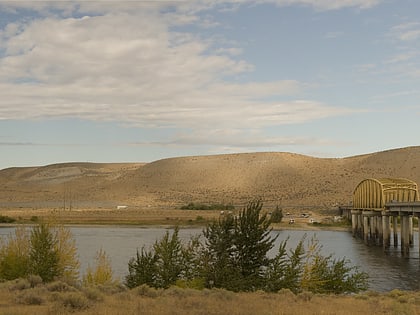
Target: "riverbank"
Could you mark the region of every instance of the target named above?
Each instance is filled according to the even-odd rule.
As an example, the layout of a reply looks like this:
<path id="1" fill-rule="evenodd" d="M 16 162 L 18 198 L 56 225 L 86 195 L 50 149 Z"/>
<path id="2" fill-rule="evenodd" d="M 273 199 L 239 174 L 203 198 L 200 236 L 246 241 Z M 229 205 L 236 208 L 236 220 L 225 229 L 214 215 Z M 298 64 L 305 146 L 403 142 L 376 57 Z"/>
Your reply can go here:
<path id="1" fill-rule="evenodd" d="M 0 314 L 19 314 L 23 315 L 44 314 L 123 314 L 164 315 L 162 314 L 185 315 L 206 314 L 211 315 L 228 314 L 239 315 L 270 314 L 307 315 L 324 314 L 349 315 L 358 314 L 420 314 L 420 292 L 414 292 L 395 290 L 385 293 L 368 292 L 354 295 L 322 295 L 305 292 L 296 295 L 288 290 L 282 290 L 277 293 L 256 292 L 252 293 L 235 293 L 221 289 L 203 290 L 202 291 L 173 287 L 166 290 L 157 290 L 144 286 L 130 290 L 124 288 L 120 286 L 96 287 L 73 287 L 65 283 L 55 282 L 48 284 L 39 284 L 32 287 L 24 280 L 17 280 L 12 282 L 0 283 Z"/>
<path id="2" fill-rule="evenodd" d="M 223 214 L 217 210 L 188 210 L 164 208 L 101 209 L 85 209 L 63 210 L 43 208 L 39 209 L 27 208 L 20 208 L 16 209 L 2 209 L 0 215 L 14 220 L 13 224 L 35 224 L 41 221 L 50 221 L 56 223 L 68 225 L 90 225 L 145 226 L 154 226 L 165 227 L 180 226 L 184 228 L 191 227 L 204 227 L 207 223 L 220 218 Z M 281 223 L 272 224 L 273 230 L 306 230 L 311 231 L 324 230 L 347 231 L 351 230 L 351 226 L 347 224 L 339 222 L 334 223 L 332 220 L 327 220 L 328 216 L 317 214 L 311 214 L 321 223 L 310 223 L 310 219 L 306 217 L 301 217 L 299 213 L 293 213 L 284 217 Z M 294 224 L 289 223 L 291 218 L 293 218 Z"/>

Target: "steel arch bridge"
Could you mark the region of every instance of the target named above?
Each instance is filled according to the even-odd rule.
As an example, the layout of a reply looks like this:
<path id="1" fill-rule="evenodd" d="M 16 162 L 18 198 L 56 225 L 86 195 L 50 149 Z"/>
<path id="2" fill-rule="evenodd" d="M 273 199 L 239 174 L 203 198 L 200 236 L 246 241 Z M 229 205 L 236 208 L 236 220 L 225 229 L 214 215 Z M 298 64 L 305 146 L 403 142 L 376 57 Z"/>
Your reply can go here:
<path id="1" fill-rule="evenodd" d="M 417 184 L 413 181 L 402 178 L 382 178 L 380 179 L 371 178 L 361 181 L 355 188 L 353 195 L 353 209 L 368 210 L 376 210 L 381 211 L 386 208 L 387 203 L 396 202 L 414 202 L 419 201 L 419 196 Z"/>

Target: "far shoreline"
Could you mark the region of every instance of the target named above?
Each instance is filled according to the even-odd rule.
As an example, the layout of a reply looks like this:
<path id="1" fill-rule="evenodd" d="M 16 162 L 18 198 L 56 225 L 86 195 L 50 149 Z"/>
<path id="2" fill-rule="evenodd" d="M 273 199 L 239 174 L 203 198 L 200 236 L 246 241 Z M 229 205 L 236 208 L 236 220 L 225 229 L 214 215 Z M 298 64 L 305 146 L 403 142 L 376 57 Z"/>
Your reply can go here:
<path id="1" fill-rule="evenodd" d="M 170 229 L 178 226 L 185 229 L 192 228 L 203 228 L 213 221 L 218 220 L 222 217 L 221 211 L 215 210 L 185 210 L 173 208 L 173 209 L 156 207 L 152 208 L 133 208 L 120 210 L 116 209 L 92 208 L 65 210 L 54 208 L 12 208 L 0 209 L 0 215 L 4 220 L 0 222 L 0 227 L 27 225 L 35 225 L 41 222 L 46 222 L 68 226 L 109 226 L 153 228 L 163 228 Z M 287 214 L 283 219 L 281 223 L 272 223 L 270 227 L 273 231 L 290 230 L 317 231 L 327 230 L 328 231 L 351 231 L 351 226 L 345 219 L 341 222 L 334 222 L 332 215 L 321 215 L 315 211 L 310 213 L 311 217 L 316 219 L 316 223 L 310 223 L 307 217 L 301 217 L 300 212 L 296 211 L 296 213 Z M 293 218 L 294 223 L 290 224 L 290 218 Z M 8 222 L 9 219 L 13 221 Z"/>

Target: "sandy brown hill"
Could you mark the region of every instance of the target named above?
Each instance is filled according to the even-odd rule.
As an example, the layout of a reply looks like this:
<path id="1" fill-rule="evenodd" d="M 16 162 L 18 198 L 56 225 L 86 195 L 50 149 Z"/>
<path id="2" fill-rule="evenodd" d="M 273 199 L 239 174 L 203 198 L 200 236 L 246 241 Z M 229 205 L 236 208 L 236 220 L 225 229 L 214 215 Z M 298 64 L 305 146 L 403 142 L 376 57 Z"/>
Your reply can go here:
<path id="1" fill-rule="evenodd" d="M 0 207 L 61 207 L 72 204 L 73 207 L 106 208 L 124 204 L 141 207 L 153 205 L 169 205 L 176 206 L 189 202 L 217 202 L 243 204 L 254 197 L 261 197 L 266 204 L 279 204 L 283 206 L 313 206 L 330 207 L 335 204 L 347 204 L 351 199 L 352 192 L 359 181 L 371 177 L 404 177 L 420 183 L 420 147 L 411 147 L 346 158 L 334 159 L 317 158 L 289 153 L 256 153 L 187 157 L 165 159 L 145 164 L 114 164 L 74 163 L 58 164 L 41 167 L 19 168 L 0 170 Z"/>

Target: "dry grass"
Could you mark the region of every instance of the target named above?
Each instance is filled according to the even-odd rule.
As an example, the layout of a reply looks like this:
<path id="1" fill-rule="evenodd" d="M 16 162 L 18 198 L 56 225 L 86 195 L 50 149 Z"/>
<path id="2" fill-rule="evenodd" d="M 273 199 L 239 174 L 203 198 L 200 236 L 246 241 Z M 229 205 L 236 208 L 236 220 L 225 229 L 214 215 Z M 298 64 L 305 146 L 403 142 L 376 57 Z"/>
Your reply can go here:
<path id="1" fill-rule="evenodd" d="M 217 315 L 221 314 L 232 315 L 268 315 L 335 314 L 339 315 L 368 314 L 420 314 L 420 293 L 395 290 L 388 293 L 367 292 L 363 294 L 347 296 L 323 295 L 316 295 L 306 292 L 296 295 L 287 290 L 283 290 L 275 294 L 261 292 L 249 293 L 233 293 L 228 291 L 216 289 L 199 291 L 174 287 L 167 290 L 157 290 L 146 287 L 137 288 L 132 290 L 110 290 L 104 291 L 99 288 L 73 288 L 69 290 L 50 291 L 48 287 L 40 286 L 18 290 L 12 290 L 13 283 L 2 283 L 0 287 L 0 314 L 19 314 L 23 315 L 46 314 L 94 314 L 109 315 L 114 314 L 129 315 L 133 314 L 156 315 L 170 314 L 175 315 Z"/>

